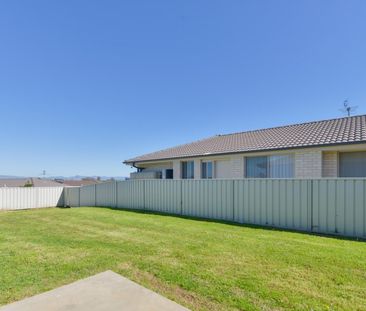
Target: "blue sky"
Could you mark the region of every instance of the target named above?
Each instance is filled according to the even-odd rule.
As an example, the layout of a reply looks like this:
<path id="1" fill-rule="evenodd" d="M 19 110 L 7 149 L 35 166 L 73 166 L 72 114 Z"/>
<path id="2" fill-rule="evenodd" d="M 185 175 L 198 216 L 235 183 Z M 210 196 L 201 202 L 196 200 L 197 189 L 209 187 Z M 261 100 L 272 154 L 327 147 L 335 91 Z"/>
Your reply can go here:
<path id="1" fill-rule="evenodd" d="M 366 1 L 309 0 L 299 1 L 188 0 L 84 1 L 33 1 L 2 0 L 0 7 L 0 174 L 37 176 L 45 169 L 49 175 L 100 175 L 127 176 L 130 170 L 122 161 L 133 156 L 218 134 L 343 116 L 339 109 L 347 97 L 352 105 L 358 105 L 358 114 L 366 113 Z"/>

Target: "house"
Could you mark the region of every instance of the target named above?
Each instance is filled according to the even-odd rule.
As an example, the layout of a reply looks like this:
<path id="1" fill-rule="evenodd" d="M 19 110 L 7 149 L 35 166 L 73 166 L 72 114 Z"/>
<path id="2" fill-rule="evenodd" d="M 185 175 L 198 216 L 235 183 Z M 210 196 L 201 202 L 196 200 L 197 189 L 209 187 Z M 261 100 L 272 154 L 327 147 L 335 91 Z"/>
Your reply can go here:
<path id="1" fill-rule="evenodd" d="M 22 178 L 3 178 L 1 179 L 0 180 L 0 187 L 23 187 L 26 185 L 30 185 L 31 183 L 30 179 Z"/>
<path id="2" fill-rule="evenodd" d="M 62 187 L 62 184 L 59 183 L 55 181 L 47 179 L 35 178 L 8 178 L 6 179 L 0 179 L 0 187 Z"/>
<path id="3" fill-rule="evenodd" d="M 40 178 L 30 178 L 31 182 L 34 188 L 35 187 L 62 187 L 63 185 L 55 181 L 50 179 Z"/>
<path id="4" fill-rule="evenodd" d="M 84 178 L 80 180 L 64 180 L 60 181 L 64 186 L 73 187 L 79 187 L 88 185 L 92 185 L 97 184 L 102 182 L 102 181 L 97 179 L 91 178 Z"/>
<path id="5" fill-rule="evenodd" d="M 145 179 L 157 178 L 170 179 L 243 178 L 305 178 L 338 177 L 366 177 L 366 115 L 355 116 L 297 124 L 216 136 L 186 144 L 143 155 L 124 161 L 125 164 L 135 167 L 138 171 L 130 174 L 132 179 L 140 178 Z"/>

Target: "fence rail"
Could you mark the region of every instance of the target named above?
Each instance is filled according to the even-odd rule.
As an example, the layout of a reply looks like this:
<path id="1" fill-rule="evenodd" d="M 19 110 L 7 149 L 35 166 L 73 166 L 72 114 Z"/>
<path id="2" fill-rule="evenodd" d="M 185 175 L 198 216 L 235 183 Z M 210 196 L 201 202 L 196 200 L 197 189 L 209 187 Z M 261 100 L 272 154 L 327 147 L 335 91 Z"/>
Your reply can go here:
<path id="1" fill-rule="evenodd" d="M 233 180 L 217 179 L 215 180 L 133 180 L 113 182 L 75 188 L 65 188 L 65 204 L 72 206 L 108 206 L 121 208 L 154 211 L 173 214 L 222 220 L 315 232 L 366 238 L 366 179 L 243 179 Z"/>
<path id="2" fill-rule="evenodd" d="M 11 187 L 7 188 L 3 187 L 5 188 L 0 188 L 0 210 L 4 209 L 9 210 L 27 209 L 36 208 L 63 206 L 63 187 Z"/>

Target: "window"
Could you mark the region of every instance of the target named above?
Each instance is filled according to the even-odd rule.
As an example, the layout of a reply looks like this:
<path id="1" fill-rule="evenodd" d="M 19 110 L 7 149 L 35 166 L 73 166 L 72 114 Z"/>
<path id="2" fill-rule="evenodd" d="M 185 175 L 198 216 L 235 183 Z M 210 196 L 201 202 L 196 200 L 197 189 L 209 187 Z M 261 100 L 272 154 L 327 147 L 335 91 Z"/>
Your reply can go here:
<path id="1" fill-rule="evenodd" d="M 268 177 L 268 171 L 267 173 L 268 163 L 268 158 L 264 156 L 262 157 L 250 157 L 246 158 L 246 177 L 251 178 L 264 178 Z"/>
<path id="2" fill-rule="evenodd" d="M 165 178 L 168 179 L 173 179 L 173 169 L 166 169 L 165 174 Z"/>
<path id="3" fill-rule="evenodd" d="M 271 156 L 247 157 L 246 160 L 246 178 L 290 178 L 294 177 L 294 159 L 293 155 L 275 155 Z"/>
<path id="4" fill-rule="evenodd" d="M 293 178 L 294 176 L 294 156 L 292 155 L 276 155 L 272 156 L 269 156 L 269 177 L 272 178 Z"/>
<path id="5" fill-rule="evenodd" d="M 339 156 L 339 173 L 340 177 L 366 177 L 366 152 L 347 152 L 345 153 L 340 153 Z"/>
<path id="6" fill-rule="evenodd" d="M 192 161 L 185 161 L 187 162 L 182 162 L 182 178 L 185 179 L 193 179 L 194 177 L 194 162 Z"/>
<path id="7" fill-rule="evenodd" d="M 202 162 L 201 173 L 202 171 L 202 179 L 212 179 L 213 177 L 213 164 L 210 160 L 209 162 Z"/>

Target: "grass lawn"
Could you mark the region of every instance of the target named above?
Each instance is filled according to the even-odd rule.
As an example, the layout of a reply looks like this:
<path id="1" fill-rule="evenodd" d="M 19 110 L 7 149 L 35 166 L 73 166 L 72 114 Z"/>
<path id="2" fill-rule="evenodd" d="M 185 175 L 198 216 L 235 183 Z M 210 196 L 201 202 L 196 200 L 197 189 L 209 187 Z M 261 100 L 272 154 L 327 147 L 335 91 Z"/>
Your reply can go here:
<path id="1" fill-rule="evenodd" d="M 361 242 L 245 226 L 103 208 L 83 208 L 63 209 L 52 208 L 45 209 L 9 212 L 0 212 L 0 306 L 109 269 L 121 274 L 183 305 L 196 310 L 366 310 L 366 242 Z"/>

